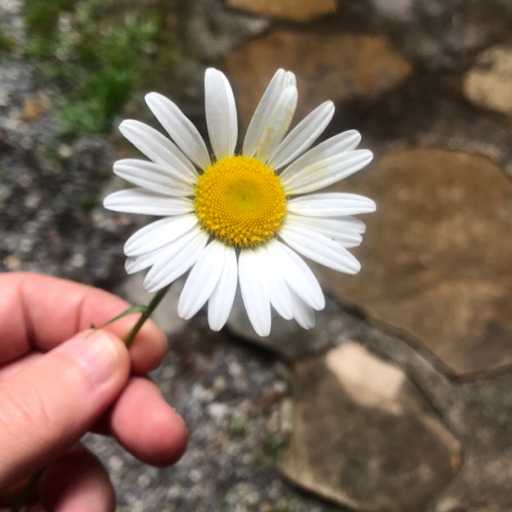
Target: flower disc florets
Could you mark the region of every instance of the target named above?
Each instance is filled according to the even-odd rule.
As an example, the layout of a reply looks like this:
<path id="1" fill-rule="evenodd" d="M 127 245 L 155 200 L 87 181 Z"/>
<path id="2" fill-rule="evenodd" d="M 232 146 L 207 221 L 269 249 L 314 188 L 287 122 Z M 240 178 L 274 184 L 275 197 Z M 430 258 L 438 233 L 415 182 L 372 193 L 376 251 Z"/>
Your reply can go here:
<path id="1" fill-rule="evenodd" d="M 228 245 L 239 248 L 256 247 L 266 242 L 273 237 L 280 227 L 286 212 L 286 197 L 278 176 L 266 165 L 257 159 L 243 156 L 231 156 L 220 160 L 213 164 L 199 177 L 195 190 L 195 211 L 204 229 L 212 236 Z"/>

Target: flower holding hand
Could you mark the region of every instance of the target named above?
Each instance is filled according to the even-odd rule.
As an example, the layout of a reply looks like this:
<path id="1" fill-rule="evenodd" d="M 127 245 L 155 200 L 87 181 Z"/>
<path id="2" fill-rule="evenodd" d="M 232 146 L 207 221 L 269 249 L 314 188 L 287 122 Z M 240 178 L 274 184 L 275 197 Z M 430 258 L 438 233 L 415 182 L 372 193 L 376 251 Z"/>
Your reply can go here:
<path id="1" fill-rule="evenodd" d="M 187 431 L 183 421 L 164 400 L 156 386 L 143 375 L 162 363 L 167 346 L 164 334 L 151 320 L 145 323 L 128 351 L 122 340 L 134 323 L 134 316 L 127 316 L 101 330 L 90 331 L 91 322 L 100 325 L 127 309 L 127 304 L 111 294 L 91 287 L 41 275 L 15 273 L 0 275 L 1 298 L 0 303 L 0 507 L 11 505 L 30 477 L 43 470 L 36 484 L 37 500 L 46 510 L 73 511 L 79 510 L 110 511 L 115 510 L 115 495 L 108 476 L 98 460 L 78 442 L 88 430 L 110 434 L 127 450 L 144 462 L 160 466 L 174 464 L 183 453 L 187 442 Z"/>
<path id="2" fill-rule="evenodd" d="M 252 326 L 261 337 L 270 334 L 272 309 L 285 319 L 293 319 L 306 329 L 315 324 L 315 313 L 326 305 L 319 282 L 303 257 L 341 272 L 358 273 L 360 264 L 348 250 L 360 244 L 366 224 L 353 216 L 376 210 L 373 200 L 355 194 L 320 191 L 364 168 L 374 156 L 368 149 L 356 149 L 362 137 L 352 129 L 312 147 L 334 116 L 334 105 L 327 100 L 288 132 L 298 100 L 294 73 L 278 70 L 265 90 L 238 151 L 238 121 L 233 91 L 223 72 L 210 68 L 205 73 L 205 108 L 210 150 L 193 124 L 172 101 L 154 92 L 145 96 L 148 106 L 171 138 L 136 120 L 123 121 L 120 130 L 149 160 L 125 159 L 115 163 L 114 172 L 137 187 L 109 194 L 104 203 L 110 210 L 162 217 L 134 233 L 125 244 L 127 273 L 149 269 L 143 284 L 148 292 L 158 292 L 135 325 L 133 315 L 121 316 L 119 321 L 107 323 L 127 309 L 127 304 L 106 292 L 61 280 L 29 274 L 0 275 L 0 505 L 10 503 L 32 474 L 41 474 L 36 483 L 39 501 L 49 510 L 114 510 L 114 492 L 101 464 L 77 442 L 90 429 L 111 433 L 124 448 L 146 463 L 165 466 L 176 461 L 185 449 L 187 434 L 183 421 L 163 400 L 158 390 L 144 375 L 161 364 L 166 346 L 164 334 L 146 319 L 173 281 L 188 273 L 178 304 L 179 316 L 189 319 L 207 303 L 209 327 L 217 331 L 226 324 L 238 289 Z M 129 351 L 121 339 L 136 333 Z M 90 331 L 89 325 L 107 325 L 106 329 Z"/>

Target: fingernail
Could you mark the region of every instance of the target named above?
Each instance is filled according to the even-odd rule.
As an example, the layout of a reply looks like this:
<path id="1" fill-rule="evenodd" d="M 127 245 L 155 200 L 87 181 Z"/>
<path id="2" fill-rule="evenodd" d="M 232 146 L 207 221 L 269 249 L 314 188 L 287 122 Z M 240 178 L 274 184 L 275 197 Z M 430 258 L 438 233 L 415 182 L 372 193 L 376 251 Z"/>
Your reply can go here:
<path id="1" fill-rule="evenodd" d="M 113 338 L 104 331 L 99 330 L 86 333 L 81 333 L 74 339 L 65 345 L 65 348 L 71 351 L 77 361 L 81 366 L 92 382 L 97 385 L 105 383 L 115 375 L 120 366 L 120 356 L 118 348 Z"/>

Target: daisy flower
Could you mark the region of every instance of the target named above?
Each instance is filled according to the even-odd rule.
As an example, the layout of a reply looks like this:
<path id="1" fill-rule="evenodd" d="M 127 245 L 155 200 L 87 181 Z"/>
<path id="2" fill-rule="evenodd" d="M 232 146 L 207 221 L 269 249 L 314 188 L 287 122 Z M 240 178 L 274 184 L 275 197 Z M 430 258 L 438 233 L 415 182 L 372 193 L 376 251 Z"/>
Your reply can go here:
<path id="1" fill-rule="evenodd" d="M 205 72 L 205 112 L 211 152 L 195 126 L 172 101 L 157 93 L 148 93 L 145 101 L 170 138 L 149 126 L 134 120 L 124 120 L 119 131 L 150 160 L 124 159 L 114 163 L 114 173 L 137 187 L 116 192 L 105 198 L 104 207 L 114 211 L 163 217 L 135 232 L 125 243 L 126 269 L 129 274 L 149 268 L 143 284 L 148 293 L 160 290 L 190 270 L 179 299 L 178 314 L 188 320 L 208 302 L 208 323 L 213 330 L 220 330 L 228 319 L 238 287 L 252 326 L 260 336 L 268 335 L 271 327 L 271 308 L 286 319 L 294 319 L 304 328 L 314 327 L 315 312 L 324 308 L 325 300 L 319 282 L 301 256 L 341 272 L 353 274 L 360 270 L 360 264 L 347 249 L 360 245 L 366 225 L 352 215 L 375 211 L 375 203 L 368 198 L 348 193 L 316 192 L 354 173 L 372 161 L 372 152 L 356 148 L 360 141 L 359 132 L 351 130 L 332 137 L 312 148 L 313 143 L 325 129 L 334 114 L 334 105 L 329 100 L 316 108 L 287 134 L 297 104 L 297 88 L 294 74 L 281 69 L 276 72 L 257 107 L 247 130 L 241 149 L 237 152 L 238 122 L 234 96 L 230 85 L 223 72 L 210 68 Z"/>

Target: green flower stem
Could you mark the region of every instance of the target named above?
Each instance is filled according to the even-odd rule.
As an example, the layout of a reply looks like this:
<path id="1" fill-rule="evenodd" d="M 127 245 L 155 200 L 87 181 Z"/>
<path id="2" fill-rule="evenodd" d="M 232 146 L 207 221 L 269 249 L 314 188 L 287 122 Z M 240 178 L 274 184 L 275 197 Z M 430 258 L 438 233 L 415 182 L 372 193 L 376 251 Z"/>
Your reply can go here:
<path id="1" fill-rule="evenodd" d="M 142 313 L 140 317 L 124 339 L 123 341 L 128 348 L 145 322 L 151 315 L 163 298 L 171 286 L 169 285 L 158 291 L 147 306 L 142 309 Z M 26 503 L 33 491 L 37 482 L 43 471 L 42 470 L 32 476 L 19 495 L 11 509 L 10 512 L 19 512 Z M 129 313 L 133 308 L 130 309 L 103 325 L 107 325 Z"/>
<path id="2" fill-rule="evenodd" d="M 29 497 L 32 493 L 35 487 L 37 482 L 43 471 L 43 469 L 33 475 L 29 480 L 23 489 L 18 496 L 14 504 L 11 509 L 11 512 L 19 512 L 25 504 Z"/>
<path id="3" fill-rule="evenodd" d="M 140 329 L 145 322 L 151 315 L 163 298 L 169 289 L 171 285 L 168 285 L 157 292 L 145 309 L 136 323 L 127 335 L 123 340 L 126 346 L 129 347 Z"/>

